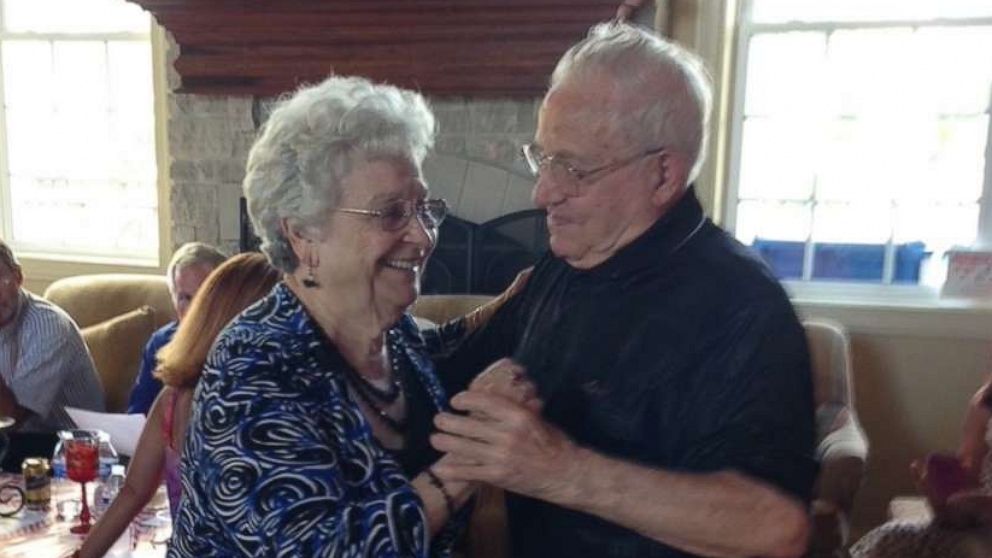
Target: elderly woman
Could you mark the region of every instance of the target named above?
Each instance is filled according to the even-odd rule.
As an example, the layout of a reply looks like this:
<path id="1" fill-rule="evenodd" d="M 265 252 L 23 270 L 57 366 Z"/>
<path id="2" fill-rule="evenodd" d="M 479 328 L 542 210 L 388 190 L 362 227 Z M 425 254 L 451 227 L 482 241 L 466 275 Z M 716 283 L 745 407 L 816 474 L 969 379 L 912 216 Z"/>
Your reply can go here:
<path id="1" fill-rule="evenodd" d="M 420 94 L 354 77 L 331 77 L 318 85 L 302 89 L 275 107 L 250 153 L 244 185 L 251 219 L 271 263 L 285 274 L 269 296 L 232 322 L 219 338 L 208 359 L 196 394 L 182 469 L 183 496 L 168 556 L 427 556 L 447 553 L 450 529 L 442 529 L 473 492 L 471 485 L 439 477 L 430 467 L 441 457 L 428 444 L 431 420 L 446 401 L 413 320 L 405 312 L 418 296 L 420 278 L 447 210 L 443 200 L 429 198 L 420 166 L 433 141 L 435 120 Z"/>

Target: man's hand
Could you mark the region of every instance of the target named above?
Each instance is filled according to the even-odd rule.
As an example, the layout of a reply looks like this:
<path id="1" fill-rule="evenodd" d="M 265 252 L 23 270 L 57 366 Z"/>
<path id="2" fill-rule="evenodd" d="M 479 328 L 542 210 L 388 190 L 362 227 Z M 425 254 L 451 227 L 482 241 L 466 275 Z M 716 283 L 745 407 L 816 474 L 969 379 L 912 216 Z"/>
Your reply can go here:
<path id="1" fill-rule="evenodd" d="M 561 431 L 542 420 L 537 411 L 499 394 L 476 391 L 465 391 L 452 398 L 452 408 L 470 413 L 469 417 L 442 412 L 435 417 L 435 424 L 441 432 L 431 435 L 431 443 L 438 450 L 449 454 L 453 459 L 435 466 L 439 474 L 455 479 L 486 482 L 517 493 L 554 502 L 567 498 L 572 485 L 567 480 L 580 464 L 580 449 Z"/>
<path id="2" fill-rule="evenodd" d="M 539 411 L 543 403 L 538 399 L 536 385 L 528 378 L 524 367 L 509 358 L 504 358 L 496 361 L 472 381 L 469 387 L 470 391 L 499 395 L 525 406 L 535 411 Z"/>

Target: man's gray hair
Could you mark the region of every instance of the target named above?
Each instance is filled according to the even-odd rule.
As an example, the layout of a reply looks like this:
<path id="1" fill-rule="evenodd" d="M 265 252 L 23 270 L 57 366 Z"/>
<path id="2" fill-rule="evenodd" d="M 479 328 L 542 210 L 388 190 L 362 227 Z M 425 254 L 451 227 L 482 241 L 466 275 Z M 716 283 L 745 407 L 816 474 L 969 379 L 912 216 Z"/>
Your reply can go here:
<path id="1" fill-rule="evenodd" d="M 341 198 L 341 180 L 349 174 L 353 155 L 370 159 L 384 157 L 405 157 L 419 166 L 433 145 L 435 133 L 435 119 L 424 98 L 418 93 L 383 84 L 375 84 L 364 78 L 331 76 L 319 84 L 302 88 L 290 97 L 279 102 L 267 120 L 249 154 L 243 188 L 255 233 L 262 239 L 261 248 L 275 267 L 286 272 L 293 272 L 300 263 L 282 229 L 282 219 L 288 219 L 298 226 L 320 226 Z"/>
<path id="2" fill-rule="evenodd" d="M 649 31 L 629 24 L 612 22 L 597 25 L 591 29 L 587 37 L 569 49 L 559 61 L 552 75 L 550 86 L 552 91 L 564 83 L 581 80 L 583 76 L 606 75 L 612 80 L 623 103 L 614 103 L 607 106 L 606 115 L 616 130 L 629 136 L 631 140 L 646 149 L 670 147 L 686 155 L 691 163 L 689 182 L 695 179 L 704 160 L 712 100 L 712 89 L 709 75 L 700 59 L 682 47 Z M 590 112 L 595 111 L 602 117 L 598 107 L 590 107 Z"/>
<path id="3" fill-rule="evenodd" d="M 179 247 L 174 253 L 167 267 L 166 275 L 170 292 L 175 294 L 175 277 L 180 270 L 197 265 L 202 265 L 212 268 L 216 268 L 226 260 L 227 256 L 216 248 L 208 244 L 200 242 L 188 242 Z"/>
<path id="4" fill-rule="evenodd" d="M 0 239 L 0 264 L 14 272 L 19 274 L 21 267 L 13 251 L 7 243 Z"/>

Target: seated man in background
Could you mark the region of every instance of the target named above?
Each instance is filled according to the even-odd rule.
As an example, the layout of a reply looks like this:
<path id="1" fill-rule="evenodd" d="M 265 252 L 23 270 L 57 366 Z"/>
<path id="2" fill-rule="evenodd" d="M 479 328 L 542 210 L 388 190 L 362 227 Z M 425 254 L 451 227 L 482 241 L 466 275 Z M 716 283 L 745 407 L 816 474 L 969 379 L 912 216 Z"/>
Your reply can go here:
<path id="1" fill-rule="evenodd" d="M 11 450 L 6 462 L 12 468 L 19 468 L 21 460 L 25 455 L 49 455 L 54 444 L 56 430 L 75 427 L 63 407 L 70 406 L 99 411 L 104 409 L 103 391 L 88 350 L 75 323 L 62 309 L 24 290 L 22 269 L 9 246 L 0 239 L 0 415 L 13 417 L 17 422 L 11 440 Z"/>
<path id="2" fill-rule="evenodd" d="M 147 414 L 151 406 L 162 387 L 162 383 L 152 375 L 156 367 L 156 355 L 159 349 L 171 341 L 193 298 L 201 285 L 213 270 L 226 260 L 226 256 L 213 246 L 198 242 L 192 242 L 182 245 L 174 254 L 165 272 L 177 319 L 165 325 L 153 334 L 143 350 L 140 367 L 128 402 L 128 413 L 136 413 Z"/>

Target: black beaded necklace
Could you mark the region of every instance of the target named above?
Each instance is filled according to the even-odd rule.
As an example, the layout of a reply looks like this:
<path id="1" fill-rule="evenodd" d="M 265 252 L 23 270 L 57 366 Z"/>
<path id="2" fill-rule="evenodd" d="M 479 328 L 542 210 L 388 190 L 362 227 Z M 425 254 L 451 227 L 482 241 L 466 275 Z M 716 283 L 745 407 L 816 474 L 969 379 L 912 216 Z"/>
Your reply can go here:
<path id="1" fill-rule="evenodd" d="M 399 358 L 401 347 L 397 338 L 393 331 L 388 332 L 389 343 L 388 348 L 391 362 L 393 375 L 392 386 L 387 394 L 382 390 L 372 385 L 357 372 L 350 367 L 345 367 L 348 371 L 347 377 L 351 380 L 351 384 L 359 398 L 375 412 L 383 422 L 397 433 L 404 434 L 408 424 L 406 419 L 398 420 L 388 414 L 381 405 L 388 405 L 394 403 L 403 391 L 403 387 L 399 377 L 403 369 L 401 365 L 402 359 Z"/>
<path id="2" fill-rule="evenodd" d="M 390 347 L 391 357 L 391 362 L 393 369 L 393 373 L 390 385 L 385 388 L 381 388 L 369 382 L 367 378 L 350 367 L 347 368 L 347 372 L 354 385 L 355 383 L 357 389 L 363 390 L 365 394 L 387 405 L 394 403 L 402 392 L 402 387 L 398 379 L 398 373 L 397 358 L 395 354 L 396 347 Z"/>

